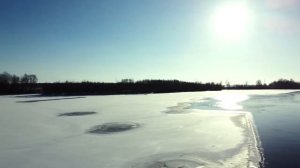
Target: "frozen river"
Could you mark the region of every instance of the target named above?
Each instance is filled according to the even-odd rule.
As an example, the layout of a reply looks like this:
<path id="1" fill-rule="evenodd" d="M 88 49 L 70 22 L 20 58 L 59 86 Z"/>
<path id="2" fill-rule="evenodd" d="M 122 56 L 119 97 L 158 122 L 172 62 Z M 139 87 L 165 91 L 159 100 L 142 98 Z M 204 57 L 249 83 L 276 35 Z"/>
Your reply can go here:
<path id="1" fill-rule="evenodd" d="M 259 109 L 255 105 L 261 106 L 263 102 L 259 101 L 253 101 L 253 97 L 266 98 L 290 91 L 222 91 L 220 92 L 205 92 L 135 95 L 101 96 L 69 97 L 44 97 L 27 95 L 23 96 L 0 96 L 0 160 L 1 168 L 32 168 L 49 167 L 80 168 L 84 167 L 97 168 L 208 168 L 259 167 L 259 163 L 263 160 L 259 149 L 260 143 L 252 115 L 249 111 L 254 111 L 254 118 L 258 115 Z M 261 146 L 265 147 L 263 136 L 259 136 L 263 139 Z M 258 123 L 258 132 L 263 131 Z"/>

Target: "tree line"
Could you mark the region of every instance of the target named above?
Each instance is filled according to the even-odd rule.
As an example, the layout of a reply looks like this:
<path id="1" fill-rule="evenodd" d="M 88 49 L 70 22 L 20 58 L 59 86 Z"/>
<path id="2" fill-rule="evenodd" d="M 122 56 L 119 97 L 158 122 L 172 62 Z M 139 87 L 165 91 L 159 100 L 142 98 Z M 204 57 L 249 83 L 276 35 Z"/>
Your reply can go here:
<path id="1" fill-rule="evenodd" d="M 43 94 L 48 95 L 55 95 L 59 94 L 68 95 L 101 95 L 122 94 L 136 94 L 159 93 L 184 92 L 199 91 L 216 90 L 220 90 L 223 88 L 221 84 L 210 83 L 187 82 L 176 80 L 143 80 L 134 82 L 133 80 L 124 79 L 120 82 L 112 83 L 107 83 L 89 82 L 87 81 L 79 83 L 74 82 L 56 83 L 49 83 L 43 85 Z"/>
<path id="2" fill-rule="evenodd" d="M 246 84 L 240 85 L 232 85 L 228 82 L 224 85 L 221 83 L 214 83 L 188 82 L 176 80 L 156 80 L 150 79 L 135 81 L 132 79 L 122 79 L 121 81 L 113 83 L 95 82 L 86 81 L 80 82 L 70 82 L 38 83 L 38 77 L 34 74 L 26 74 L 19 76 L 5 72 L 0 74 L 0 95 L 13 94 L 31 94 L 56 95 L 99 95 L 122 94 L 136 94 L 159 93 L 184 92 L 203 91 L 216 91 L 224 89 L 300 89 L 300 83 L 293 80 L 280 79 L 269 84 L 262 83 L 261 80 L 258 80 L 255 85 L 250 85 Z"/>
<path id="3" fill-rule="evenodd" d="M 289 79 L 281 79 L 272 82 L 268 84 L 262 82 L 261 80 L 257 80 L 255 85 L 248 85 L 247 83 L 245 84 L 231 85 L 228 83 L 226 84 L 225 89 L 300 89 L 300 82 L 297 82 L 292 79 L 288 80 Z"/>

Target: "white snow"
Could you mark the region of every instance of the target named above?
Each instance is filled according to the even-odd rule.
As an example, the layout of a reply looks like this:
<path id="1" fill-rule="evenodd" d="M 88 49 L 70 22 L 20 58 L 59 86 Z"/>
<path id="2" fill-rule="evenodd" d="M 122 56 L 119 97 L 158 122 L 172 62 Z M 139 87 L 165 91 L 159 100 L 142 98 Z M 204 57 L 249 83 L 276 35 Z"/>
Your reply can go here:
<path id="1" fill-rule="evenodd" d="M 251 114 L 243 111 L 233 111 L 186 109 L 186 105 L 208 97 L 215 98 L 222 101 L 222 95 L 228 102 L 228 95 L 275 94 L 288 91 L 269 91 L 237 91 L 203 92 L 160 94 L 135 95 L 99 96 L 86 96 L 85 98 L 69 99 L 35 102 L 22 102 L 20 101 L 55 99 L 59 97 L 28 97 L 0 96 L 0 168 L 117 168 L 140 168 L 177 167 L 183 166 L 190 167 L 207 168 L 258 167 L 258 163 L 261 159 L 257 147 L 257 141 L 254 131 Z M 140 124 L 140 127 L 127 131 L 108 134 L 94 134 L 86 132 L 91 128 L 97 125 L 112 122 L 131 122 Z M 62 113 L 75 112 L 86 112 L 98 112 L 92 115 L 76 116 L 58 116 Z M 165 113 L 170 107 L 177 109 L 177 113 L 171 114 Z M 229 106 L 234 107 L 234 102 L 230 101 Z M 220 104 L 226 108 L 226 103 Z"/>

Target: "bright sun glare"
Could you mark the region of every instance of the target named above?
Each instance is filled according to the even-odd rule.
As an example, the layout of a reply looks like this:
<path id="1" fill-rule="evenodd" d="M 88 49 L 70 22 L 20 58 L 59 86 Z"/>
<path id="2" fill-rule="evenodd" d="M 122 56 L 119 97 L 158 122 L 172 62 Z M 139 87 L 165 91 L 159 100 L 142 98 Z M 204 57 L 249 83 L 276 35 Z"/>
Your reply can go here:
<path id="1" fill-rule="evenodd" d="M 214 33 L 217 37 L 227 41 L 235 40 L 239 40 L 241 38 L 245 35 L 246 35 L 248 27 L 251 25 L 250 23 L 252 19 L 252 15 L 249 8 L 248 8 L 246 3 L 236 2 L 234 3 L 226 3 L 220 6 L 214 11 L 213 20 L 213 25 Z"/>

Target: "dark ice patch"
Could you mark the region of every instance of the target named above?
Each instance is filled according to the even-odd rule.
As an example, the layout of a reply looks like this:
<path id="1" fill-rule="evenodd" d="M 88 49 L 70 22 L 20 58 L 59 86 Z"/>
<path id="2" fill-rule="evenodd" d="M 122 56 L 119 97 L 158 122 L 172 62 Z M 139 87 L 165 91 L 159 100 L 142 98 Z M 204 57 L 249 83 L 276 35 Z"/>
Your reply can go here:
<path id="1" fill-rule="evenodd" d="M 15 98 L 31 98 L 42 97 L 42 95 L 38 94 L 28 94 L 24 95 L 20 95 L 12 96 Z"/>
<path id="2" fill-rule="evenodd" d="M 128 122 L 120 123 L 122 122 L 113 122 L 109 123 L 106 123 L 99 125 L 93 127 L 87 131 L 88 133 L 97 134 L 107 134 L 121 132 L 131 130 L 140 127 L 140 124 L 136 123 Z"/>
<path id="3" fill-rule="evenodd" d="M 84 97 L 67 97 L 63 98 L 58 98 L 52 99 L 54 98 L 50 99 L 43 99 L 31 100 L 17 101 L 15 102 L 20 103 L 34 103 L 38 102 L 51 101 L 63 100 L 70 99 L 75 99 L 86 98 Z"/>
<path id="4" fill-rule="evenodd" d="M 68 113 L 63 113 L 57 115 L 59 116 L 79 116 L 92 115 L 98 113 L 96 112 L 66 112 Z"/>

